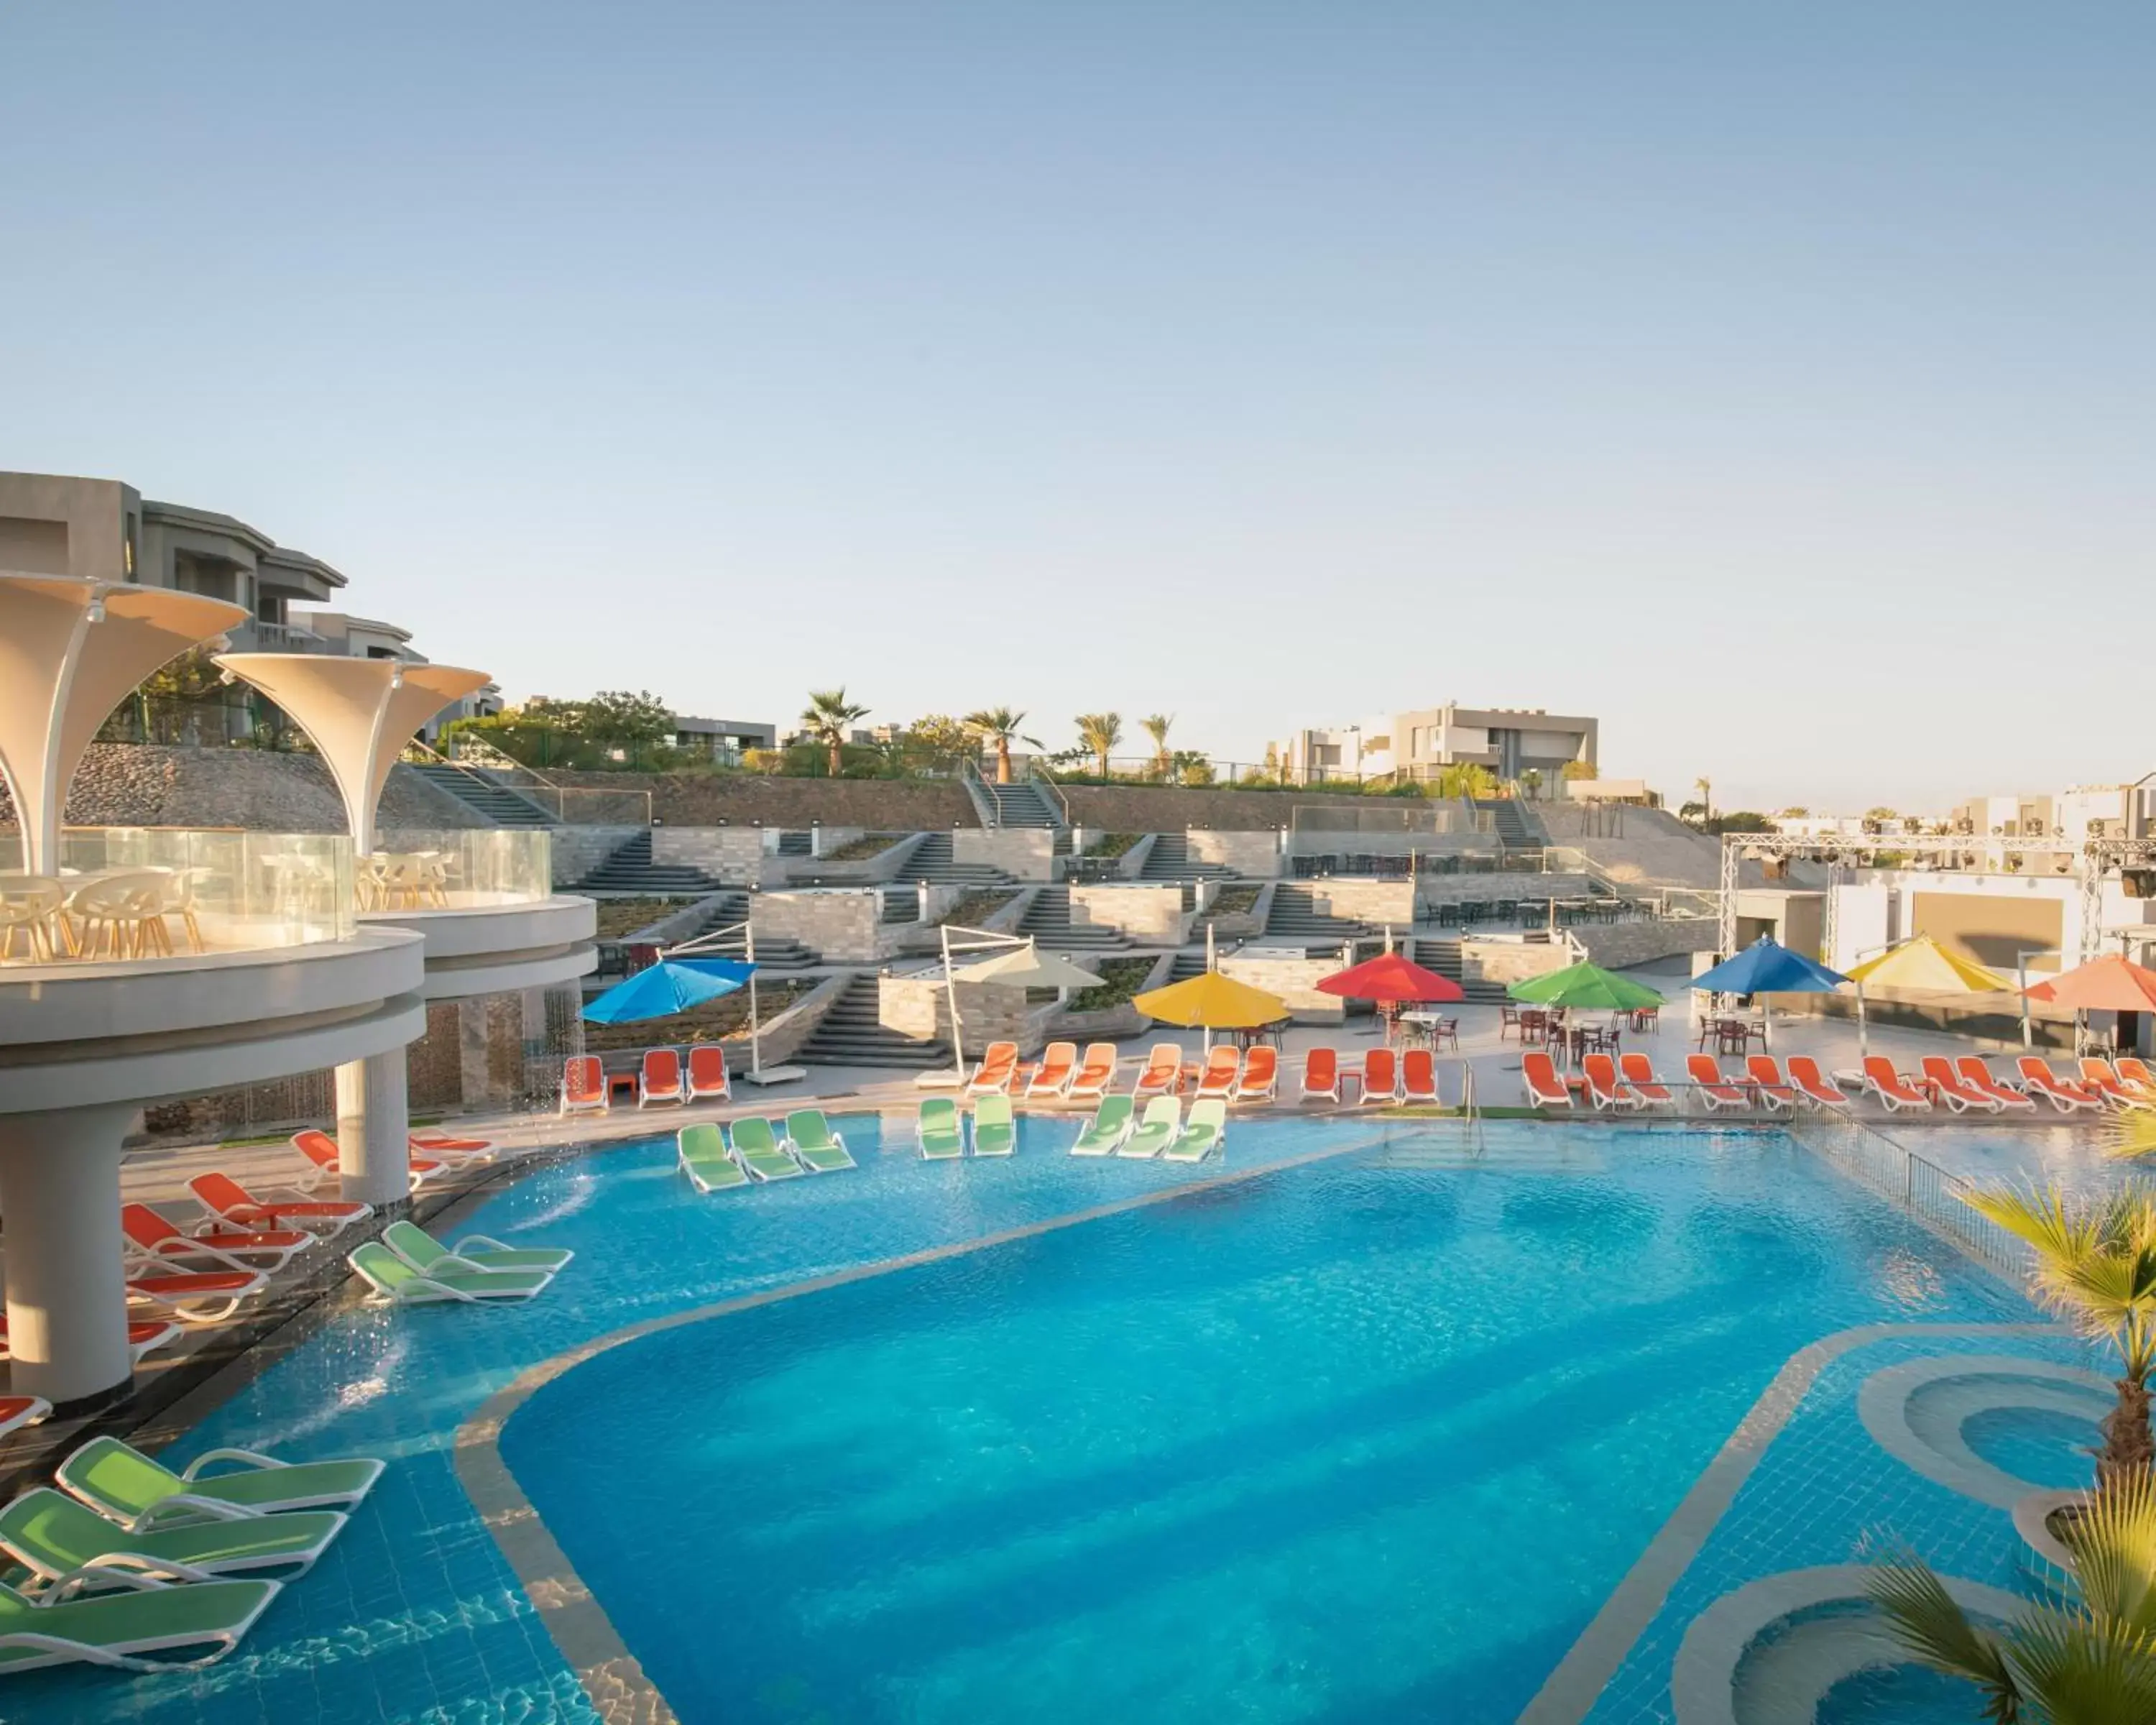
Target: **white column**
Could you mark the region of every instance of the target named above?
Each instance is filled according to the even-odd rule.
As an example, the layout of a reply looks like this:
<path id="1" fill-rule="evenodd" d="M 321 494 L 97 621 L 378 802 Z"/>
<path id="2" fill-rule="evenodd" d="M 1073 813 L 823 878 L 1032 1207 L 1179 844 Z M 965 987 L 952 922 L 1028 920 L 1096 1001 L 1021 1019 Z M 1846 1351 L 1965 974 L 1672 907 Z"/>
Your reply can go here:
<path id="1" fill-rule="evenodd" d="M 0 1213 L 6 1219 L 5 1271 L 11 1384 L 14 1393 L 41 1396 L 58 1407 L 105 1397 L 131 1382 L 119 1182 L 122 1137 L 133 1110 L 126 1105 L 0 1117 Z"/>
<path id="2" fill-rule="evenodd" d="M 406 1050 L 400 1048 L 341 1065 L 336 1069 L 341 1194 L 345 1199 L 380 1207 L 403 1203 L 410 1194 Z"/>

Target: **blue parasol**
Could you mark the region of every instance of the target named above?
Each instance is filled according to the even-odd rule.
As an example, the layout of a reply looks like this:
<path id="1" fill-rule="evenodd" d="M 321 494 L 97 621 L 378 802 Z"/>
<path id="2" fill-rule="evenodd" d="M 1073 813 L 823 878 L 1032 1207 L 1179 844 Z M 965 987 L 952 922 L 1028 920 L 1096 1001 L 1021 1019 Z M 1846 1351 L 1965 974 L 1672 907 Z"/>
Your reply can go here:
<path id="1" fill-rule="evenodd" d="M 664 1018 L 693 1008 L 739 989 L 755 967 L 740 961 L 716 958 L 664 960 L 624 980 L 585 1004 L 581 1016 L 587 1021 L 611 1024 Z"/>
<path id="2" fill-rule="evenodd" d="M 1831 993 L 1851 979 L 1763 934 L 1753 946 L 1690 980 L 1689 986 L 1695 990 L 1738 995 L 1784 993 Z"/>

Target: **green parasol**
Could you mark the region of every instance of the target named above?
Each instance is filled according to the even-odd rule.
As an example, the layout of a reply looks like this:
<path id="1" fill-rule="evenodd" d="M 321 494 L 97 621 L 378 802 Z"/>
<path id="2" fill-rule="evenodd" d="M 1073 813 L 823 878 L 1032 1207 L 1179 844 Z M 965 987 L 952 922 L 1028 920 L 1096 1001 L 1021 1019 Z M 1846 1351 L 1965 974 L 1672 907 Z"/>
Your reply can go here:
<path id="1" fill-rule="evenodd" d="M 1650 988 L 1583 961 L 1566 968 L 1512 984 L 1507 991 L 1513 999 L 1529 1004 L 1553 1007 L 1629 1011 L 1661 1004 L 1665 998 Z"/>

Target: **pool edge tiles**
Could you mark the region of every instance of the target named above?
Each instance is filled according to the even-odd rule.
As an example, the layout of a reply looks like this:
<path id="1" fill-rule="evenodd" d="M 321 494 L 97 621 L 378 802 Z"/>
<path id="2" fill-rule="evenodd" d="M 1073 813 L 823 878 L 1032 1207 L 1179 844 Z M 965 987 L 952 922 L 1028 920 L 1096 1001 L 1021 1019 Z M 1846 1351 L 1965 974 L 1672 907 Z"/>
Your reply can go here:
<path id="1" fill-rule="evenodd" d="M 526 1369 L 457 1428 L 452 1458 L 459 1481 L 558 1650 L 606 1725 L 677 1725 L 677 1715 L 629 1650 L 603 1606 L 577 1571 L 507 1466 L 499 1444 L 508 1421 L 538 1391 L 594 1358 L 651 1335 L 1017 1242 L 1311 1164 L 1383 1147 L 1388 1137 L 1382 1132 L 1308 1153 L 1149 1191 L 1085 1209 L 745 1294 L 688 1310 L 651 1317 L 578 1345 Z"/>
<path id="2" fill-rule="evenodd" d="M 1881 1322 L 1854 1327 L 1822 1337 L 1789 1357 L 1519 1716 L 1519 1725 L 1578 1725 L 1589 1717 L 1702 1552 L 1773 1445 L 1805 1402 L 1823 1372 L 1843 1357 L 1882 1342 L 2015 1336 L 2055 1338 L 2065 1334 L 2056 1323 L 2035 1322 L 1933 1324 Z"/>

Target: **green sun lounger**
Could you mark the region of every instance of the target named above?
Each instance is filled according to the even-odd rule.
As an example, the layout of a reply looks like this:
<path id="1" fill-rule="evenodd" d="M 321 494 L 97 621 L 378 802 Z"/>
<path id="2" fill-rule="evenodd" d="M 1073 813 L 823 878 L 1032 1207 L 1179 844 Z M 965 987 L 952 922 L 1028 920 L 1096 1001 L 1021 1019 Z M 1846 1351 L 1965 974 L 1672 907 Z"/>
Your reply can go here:
<path id="1" fill-rule="evenodd" d="M 786 1118 L 786 1142 L 798 1160 L 813 1173 L 831 1172 L 857 1166 L 840 1136 L 832 1131 L 822 1111 L 812 1109 L 790 1112 Z"/>
<path id="2" fill-rule="evenodd" d="M 916 1139 L 923 1159 L 952 1159 L 964 1155 L 964 1140 L 957 1102 L 949 1097 L 936 1097 L 922 1101 L 916 1118 Z"/>
<path id="3" fill-rule="evenodd" d="M 1115 1152 L 1119 1157 L 1137 1159 L 1153 1158 L 1169 1147 L 1178 1135 L 1181 1115 L 1181 1101 L 1174 1096 L 1160 1096 L 1151 1100 L 1137 1129 Z"/>
<path id="4" fill-rule="evenodd" d="M 489 1270 L 446 1268 L 424 1275 L 378 1240 L 361 1245 L 347 1255 L 347 1263 L 372 1287 L 377 1302 L 406 1304 L 440 1302 L 463 1303 L 492 1299 L 527 1298 L 544 1289 L 552 1280 L 552 1272 L 536 1270 Z"/>
<path id="5" fill-rule="evenodd" d="M 1092 1120 L 1082 1127 L 1072 1146 L 1071 1155 L 1103 1158 L 1114 1153 L 1132 1131 L 1134 1100 L 1127 1095 L 1115 1095 L 1102 1100 Z"/>
<path id="6" fill-rule="evenodd" d="M 1227 1108 L 1224 1101 L 1208 1098 L 1194 1101 L 1182 1133 L 1162 1150 L 1163 1160 L 1180 1163 L 1198 1163 L 1224 1148 Z"/>
<path id="7" fill-rule="evenodd" d="M 447 1247 L 408 1220 L 399 1220 L 387 1225 L 381 1236 L 382 1243 L 424 1275 L 438 1276 L 444 1271 L 539 1271 L 557 1273 L 575 1256 L 571 1249 L 514 1248 L 489 1236 L 474 1234 Z"/>
<path id="8" fill-rule="evenodd" d="M 1003 1157 L 1011 1155 L 1015 1145 L 1015 1129 L 1011 1098 L 1006 1094 L 989 1094 L 977 1098 L 973 1117 L 973 1153 L 978 1157 Z"/>
<path id="9" fill-rule="evenodd" d="M 238 1579 L 175 1585 L 147 1581 L 130 1590 L 38 1603 L 0 1584 L 0 1674 L 77 1661 L 134 1671 L 176 1670 L 210 1664 L 232 1651 L 280 1589 L 274 1579 Z M 206 1648 L 192 1657 L 151 1657 Z"/>
<path id="10" fill-rule="evenodd" d="M 65 1459 L 56 1471 L 55 1481 L 67 1493 L 130 1532 L 174 1522 L 241 1518 L 282 1511 L 347 1507 L 363 1500 L 385 1468 L 382 1461 L 362 1458 L 287 1464 L 255 1452 L 227 1447 L 208 1450 L 177 1473 L 114 1437 L 89 1440 Z M 228 1465 L 234 1471 L 212 1474 L 208 1470 Z"/>
<path id="11" fill-rule="evenodd" d="M 128 1532 L 80 1503 L 52 1489 L 41 1487 L 28 1491 L 0 1511 L 0 1550 L 36 1578 L 31 1585 L 44 1594 L 88 1592 L 126 1584 L 125 1578 L 108 1572 L 126 1571 L 172 1580 L 202 1581 L 241 1571 L 275 1568 L 300 1574 L 311 1567 L 346 1523 L 346 1517 L 334 1510 L 291 1512 Z"/>
<path id="12" fill-rule="evenodd" d="M 685 1172 L 696 1191 L 704 1194 L 735 1189 L 749 1184 L 750 1175 L 729 1154 L 718 1126 L 709 1122 L 701 1122 L 680 1128 L 677 1133 L 677 1163 Z"/>
<path id="13" fill-rule="evenodd" d="M 753 1117 L 734 1122 L 731 1130 L 732 1148 L 737 1159 L 759 1181 L 767 1182 L 798 1177 L 807 1171 L 783 1148 L 769 1120 Z"/>

